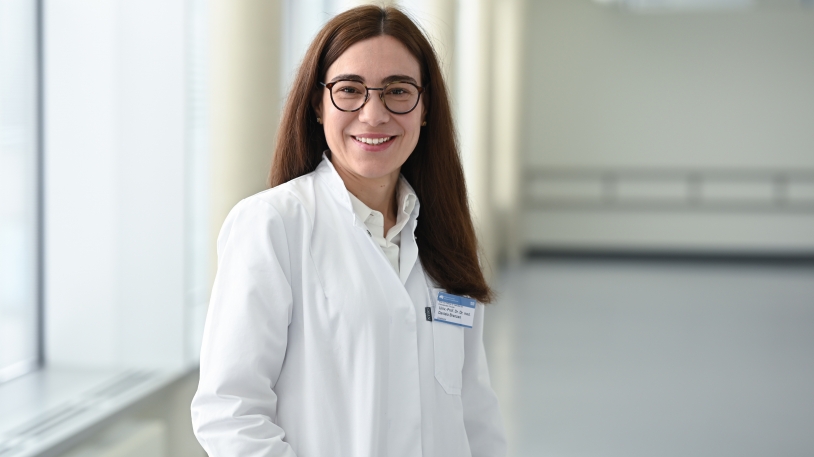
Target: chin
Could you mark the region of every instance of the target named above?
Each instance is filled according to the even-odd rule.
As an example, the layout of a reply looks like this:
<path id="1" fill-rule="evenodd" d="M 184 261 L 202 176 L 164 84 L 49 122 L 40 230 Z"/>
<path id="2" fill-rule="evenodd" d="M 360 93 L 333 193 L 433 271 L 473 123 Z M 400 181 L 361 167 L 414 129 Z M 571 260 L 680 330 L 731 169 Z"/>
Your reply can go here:
<path id="1" fill-rule="evenodd" d="M 352 164 L 354 171 L 361 176 L 368 178 L 379 178 L 388 175 L 394 171 L 399 169 L 398 163 L 391 157 L 387 157 L 383 154 L 379 153 L 373 153 L 365 152 L 361 159 Z"/>
<path id="2" fill-rule="evenodd" d="M 359 175 L 365 178 L 370 179 L 378 179 L 383 177 L 388 176 L 395 170 L 398 168 L 387 167 L 365 166 L 360 166 L 354 171 Z"/>

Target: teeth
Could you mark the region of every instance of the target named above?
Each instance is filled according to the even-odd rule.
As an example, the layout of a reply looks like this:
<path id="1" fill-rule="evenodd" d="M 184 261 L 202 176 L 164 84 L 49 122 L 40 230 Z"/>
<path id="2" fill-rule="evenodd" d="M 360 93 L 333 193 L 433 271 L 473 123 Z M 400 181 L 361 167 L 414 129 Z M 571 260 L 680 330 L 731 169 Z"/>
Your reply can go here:
<path id="1" fill-rule="evenodd" d="M 393 137 L 377 138 L 363 138 L 355 137 L 356 140 L 370 145 L 378 145 L 390 140 Z"/>

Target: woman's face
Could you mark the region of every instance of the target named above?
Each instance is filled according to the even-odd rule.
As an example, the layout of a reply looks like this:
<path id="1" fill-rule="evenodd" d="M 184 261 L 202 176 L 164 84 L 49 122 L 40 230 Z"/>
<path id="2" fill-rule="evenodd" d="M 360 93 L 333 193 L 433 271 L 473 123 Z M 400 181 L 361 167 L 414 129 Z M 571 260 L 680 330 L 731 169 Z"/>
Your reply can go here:
<path id="1" fill-rule="evenodd" d="M 379 96 L 381 91 L 370 91 L 369 99 L 361 109 L 355 112 L 342 112 L 333 105 L 328 88 L 324 90 L 316 110 L 318 116 L 322 118 L 325 136 L 331 153 L 331 161 L 345 180 L 349 176 L 363 181 L 387 179 L 395 181 L 402 166 L 416 146 L 424 116 L 423 102 L 419 102 L 414 110 L 406 114 L 394 114 L 387 110 Z M 410 81 L 421 87 L 419 63 L 401 42 L 391 36 L 383 35 L 356 43 L 350 47 L 328 68 L 324 83 L 342 79 L 358 79 L 368 87 L 382 87 L 391 80 Z"/>

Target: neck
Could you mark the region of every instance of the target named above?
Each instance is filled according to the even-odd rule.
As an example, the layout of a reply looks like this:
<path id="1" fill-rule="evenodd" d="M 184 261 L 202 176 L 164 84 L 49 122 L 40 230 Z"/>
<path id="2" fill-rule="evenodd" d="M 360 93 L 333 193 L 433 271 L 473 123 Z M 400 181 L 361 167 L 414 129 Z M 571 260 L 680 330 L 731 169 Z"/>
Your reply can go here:
<path id="1" fill-rule="evenodd" d="M 350 192 L 371 209 L 378 211 L 384 216 L 385 224 L 385 234 L 395 223 L 397 212 L 396 194 L 397 190 L 399 175 L 399 169 L 389 175 L 378 178 L 369 178 L 363 177 L 343 168 L 339 163 L 333 162 L 335 169 L 344 182 L 346 188 Z"/>

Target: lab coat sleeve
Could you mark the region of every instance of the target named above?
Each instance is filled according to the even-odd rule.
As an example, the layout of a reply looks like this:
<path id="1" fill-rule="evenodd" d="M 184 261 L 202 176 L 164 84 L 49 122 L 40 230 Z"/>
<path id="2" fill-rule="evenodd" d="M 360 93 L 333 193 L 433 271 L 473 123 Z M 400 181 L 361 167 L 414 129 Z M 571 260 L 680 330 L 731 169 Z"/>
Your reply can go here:
<path id="1" fill-rule="evenodd" d="M 292 296 L 289 254 L 284 227 L 279 213 L 268 203 L 256 197 L 251 197 L 237 204 L 227 217 L 218 239 L 218 268 L 206 320 L 200 362 L 200 382 L 191 406 L 193 428 L 200 443 L 211 457 L 291 457 L 295 455 L 289 444 L 284 441 L 285 433 L 276 423 L 277 399 L 274 388 L 279 376 L 286 351 L 288 326 L 292 315 Z"/>
<path id="2" fill-rule="evenodd" d="M 462 398 L 464 423 L 470 446 L 472 457 L 505 457 L 507 452 L 505 434 L 496 396 L 491 386 L 483 340 L 484 305 L 478 304 L 472 329 L 465 329 L 465 358 L 463 370 Z"/>

